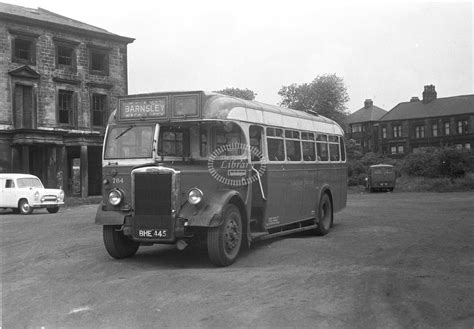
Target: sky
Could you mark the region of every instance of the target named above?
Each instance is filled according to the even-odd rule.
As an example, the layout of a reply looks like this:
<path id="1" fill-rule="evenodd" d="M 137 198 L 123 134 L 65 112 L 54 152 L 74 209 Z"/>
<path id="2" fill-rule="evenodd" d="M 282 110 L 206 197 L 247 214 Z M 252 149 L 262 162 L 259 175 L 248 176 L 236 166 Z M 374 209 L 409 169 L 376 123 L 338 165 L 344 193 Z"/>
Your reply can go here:
<path id="1" fill-rule="evenodd" d="M 219 1 L 211 0 L 135 1 L 83 0 L 76 2 L 60 0 L 0 0 L 4 2 L 32 8 L 41 8 L 105 29 L 110 32 L 135 39 L 128 47 L 129 93 L 175 90 L 219 90 L 227 87 L 248 88 L 257 93 L 256 100 L 276 105 L 282 100 L 278 93 L 282 86 L 312 82 L 318 75 L 335 74 L 344 80 L 350 99 L 346 106 L 350 113 L 362 108 L 365 99 L 372 99 L 376 106 L 388 110 L 414 96 L 421 98 L 424 86 L 434 84 L 439 97 L 474 94 L 474 37 L 473 33 L 474 0 L 461 2 L 393 1 L 350 1 L 260 0 Z"/>

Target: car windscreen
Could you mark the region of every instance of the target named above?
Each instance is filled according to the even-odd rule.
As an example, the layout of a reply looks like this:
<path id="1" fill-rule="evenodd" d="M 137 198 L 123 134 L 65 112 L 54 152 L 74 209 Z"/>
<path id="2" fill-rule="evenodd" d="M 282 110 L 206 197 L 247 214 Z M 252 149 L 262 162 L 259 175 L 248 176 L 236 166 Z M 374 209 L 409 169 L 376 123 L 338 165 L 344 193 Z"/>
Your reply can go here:
<path id="1" fill-rule="evenodd" d="M 126 126 L 116 126 L 110 127 L 107 135 L 105 149 L 105 159 L 118 159 L 141 158 L 151 158 L 153 149 L 153 139 L 155 127 L 154 125 L 146 126 L 141 126 L 128 125 Z"/>
<path id="2" fill-rule="evenodd" d="M 36 178 L 19 178 L 17 181 L 17 185 L 19 188 L 30 187 L 43 188 L 43 186 L 40 180 Z"/>

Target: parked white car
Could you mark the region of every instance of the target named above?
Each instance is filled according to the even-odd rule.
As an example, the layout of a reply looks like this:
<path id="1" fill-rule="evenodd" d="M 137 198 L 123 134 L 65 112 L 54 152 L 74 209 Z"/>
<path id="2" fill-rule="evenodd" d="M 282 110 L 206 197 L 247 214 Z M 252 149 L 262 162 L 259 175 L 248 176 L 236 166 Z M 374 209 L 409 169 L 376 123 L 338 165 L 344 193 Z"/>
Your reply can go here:
<path id="1" fill-rule="evenodd" d="M 27 174 L 0 174 L 0 208 L 12 208 L 15 213 L 30 214 L 35 208 L 46 208 L 49 213 L 54 213 L 58 212 L 60 206 L 64 204 L 64 192 L 60 189 L 46 189 L 39 178 L 33 175 Z"/>

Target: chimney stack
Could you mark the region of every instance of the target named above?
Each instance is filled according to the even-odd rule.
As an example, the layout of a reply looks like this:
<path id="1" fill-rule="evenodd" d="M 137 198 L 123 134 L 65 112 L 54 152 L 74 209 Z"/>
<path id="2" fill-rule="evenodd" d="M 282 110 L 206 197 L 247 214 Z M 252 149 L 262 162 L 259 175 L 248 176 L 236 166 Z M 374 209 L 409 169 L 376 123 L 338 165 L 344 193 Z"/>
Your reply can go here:
<path id="1" fill-rule="evenodd" d="M 423 99 L 423 103 L 426 104 L 437 98 L 437 94 L 435 90 L 435 86 L 433 85 L 426 85 L 425 87 L 424 85 Z"/>
<path id="2" fill-rule="evenodd" d="M 413 96 L 412 98 L 411 96 L 410 102 L 419 102 L 420 100 L 417 96 Z"/>
<path id="3" fill-rule="evenodd" d="M 364 103 L 364 108 L 369 108 L 373 106 L 373 101 L 370 99 L 366 99 Z"/>

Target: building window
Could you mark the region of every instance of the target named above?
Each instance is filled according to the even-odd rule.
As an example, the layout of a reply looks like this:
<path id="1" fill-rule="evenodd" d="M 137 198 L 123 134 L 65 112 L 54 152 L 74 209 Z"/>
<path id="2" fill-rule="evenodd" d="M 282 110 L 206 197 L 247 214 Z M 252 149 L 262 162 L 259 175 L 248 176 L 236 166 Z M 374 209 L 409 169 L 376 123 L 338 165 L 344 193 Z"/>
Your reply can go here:
<path id="1" fill-rule="evenodd" d="M 33 86 L 22 85 L 20 84 L 15 84 L 14 90 L 13 107 L 13 120 L 15 128 L 36 128 L 36 108 L 34 96 L 34 90 Z"/>
<path id="2" fill-rule="evenodd" d="M 16 36 L 13 40 L 13 46 L 12 61 L 21 63 L 34 65 L 36 58 L 36 43 L 34 38 L 23 37 L 21 36 Z"/>
<path id="3" fill-rule="evenodd" d="M 457 121 L 457 128 L 458 134 L 464 134 L 468 132 L 468 122 L 467 120 Z"/>
<path id="4" fill-rule="evenodd" d="M 391 146 L 390 149 L 390 153 L 393 154 L 403 154 L 404 152 L 404 147 L 403 145 L 399 145 L 397 146 Z"/>
<path id="5" fill-rule="evenodd" d="M 449 122 L 445 122 L 444 125 L 444 134 L 446 135 L 450 135 L 450 124 Z"/>
<path id="6" fill-rule="evenodd" d="M 108 54 L 107 50 L 95 49 L 90 49 L 90 56 L 89 60 L 90 70 L 93 74 L 107 75 L 109 74 L 109 70 L 108 66 L 109 66 Z"/>
<path id="7" fill-rule="evenodd" d="M 58 111 L 59 123 L 61 124 L 72 125 L 73 123 L 73 94 L 75 94 L 71 91 L 65 90 L 59 90 L 58 95 Z"/>
<path id="8" fill-rule="evenodd" d="M 73 66 L 74 51 L 73 47 L 61 45 L 57 45 L 56 49 L 57 63 L 58 65 Z"/>
<path id="9" fill-rule="evenodd" d="M 431 132 L 433 137 L 437 137 L 438 135 L 438 124 L 434 123 L 436 124 L 432 124 L 431 127 Z"/>
<path id="10" fill-rule="evenodd" d="M 386 139 L 387 137 L 387 129 L 386 127 L 382 127 L 382 139 Z"/>
<path id="11" fill-rule="evenodd" d="M 464 147 L 467 149 L 471 149 L 471 144 L 470 143 L 466 143 Z"/>
<path id="12" fill-rule="evenodd" d="M 396 125 L 392 127 L 393 131 L 393 136 L 394 138 L 401 137 L 402 135 L 402 126 L 400 125 Z"/>
<path id="13" fill-rule="evenodd" d="M 106 104 L 107 96 L 102 94 L 93 94 L 92 97 L 92 125 L 95 126 L 105 126 L 106 118 L 107 108 Z"/>
<path id="14" fill-rule="evenodd" d="M 361 132 L 362 130 L 362 125 L 360 124 L 353 124 L 352 127 L 352 133 Z"/>
<path id="15" fill-rule="evenodd" d="M 425 127 L 420 125 L 421 126 L 416 126 L 415 129 L 415 136 L 417 139 L 424 138 L 425 136 Z"/>

